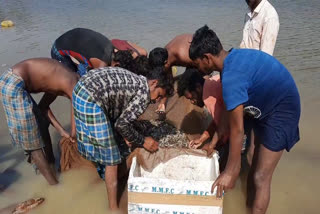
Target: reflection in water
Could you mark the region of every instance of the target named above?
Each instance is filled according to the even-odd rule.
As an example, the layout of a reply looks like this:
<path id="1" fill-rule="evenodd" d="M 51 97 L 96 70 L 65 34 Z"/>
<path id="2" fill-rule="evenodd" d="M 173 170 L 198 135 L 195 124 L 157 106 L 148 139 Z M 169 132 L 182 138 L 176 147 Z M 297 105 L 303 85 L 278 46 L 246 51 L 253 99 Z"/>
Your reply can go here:
<path id="1" fill-rule="evenodd" d="M 49 57 L 50 49 L 53 42 L 59 35 L 74 27 L 86 27 L 100 32 L 111 38 L 125 39 L 133 41 L 149 50 L 157 46 L 163 46 L 177 34 L 192 33 L 206 23 L 216 31 L 226 49 L 238 46 L 241 40 L 244 16 L 246 9 L 245 1 L 233 0 L 228 1 L 208 0 L 174 0 L 170 1 L 150 0 L 129 1 L 105 0 L 90 1 L 78 0 L 49 0 L 45 1 L 31 0 L 26 1 L 20 0 L 11 1 L 0 0 L 0 19 L 10 19 L 17 23 L 15 27 L 7 29 L 0 28 L 0 65 L 1 71 L 23 59 L 34 57 Z M 298 84 L 302 99 L 301 140 L 290 153 L 285 153 L 274 175 L 269 213 L 318 213 L 317 196 L 320 189 L 317 183 L 320 178 L 320 172 L 311 166 L 320 162 L 318 141 L 314 128 L 318 126 L 319 119 L 320 59 L 320 0 L 290 0 L 275 1 L 271 0 L 277 10 L 280 17 L 280 31 L 274 55 L 285 65 L 289 68 Z M 102 182 L 92 185 L 96 177 L 95 173 L 75 172 L 61 176 L 61 184 L 55 187 L 48 187 L 41 176 L 35 176 L 25 162 L 13 162 L 7 158 L 5 163 L 1 155 L 0 164 L 0 173 L 13 172 L 7 168 L 17 170 L 17 181 L 7 187 L 6 191 L 0 194 L 0 207 L 35 196 L 46 196 L 47 200 L 43 206 L 32 213 L 105 213 L 106 207 L 106 191 Z M 224 213 L 246 213 L 245 202 L 245 172 L 237 182 L 235 190 L 226 194 L 224 208 Z M 68 114 L 62 108 L 70 103 L 57 101 L 52 107 L 58 117 L 64 125 L 68 123 Z M 2 108 L 0 106 L 0 139 L 6 146 L 10 142 Z M 180 118 L 179 111 L 167 114 Z M 121 203 L 125 208 L 125 198 Z"/>

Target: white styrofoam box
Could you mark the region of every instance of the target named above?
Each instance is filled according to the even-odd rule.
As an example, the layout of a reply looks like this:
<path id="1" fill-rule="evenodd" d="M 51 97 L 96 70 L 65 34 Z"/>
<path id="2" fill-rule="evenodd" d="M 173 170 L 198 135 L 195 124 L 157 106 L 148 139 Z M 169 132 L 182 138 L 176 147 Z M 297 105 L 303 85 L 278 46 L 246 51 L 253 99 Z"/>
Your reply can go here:
<path id="1" fill-rule="evenodd" d="M 216 189 L 212 195 L 211 192 L 211 187 L 215 179 L 218 177 L 219 173 L 218 154 L 216 153 L 210 158 L 187 154 L 180 155 L 156 166 L 151 172 L 144 170 L 137 161 L 136 157 L 133 158 L 128 181 L 128 193 L 129 197 L 128 204 L 128 212 L 131 214 L 141 213 L 174 214 L 194 214 L 198 213 L 205 214 L 222 214 L 222 206 L 203 206 L 194 204 L 191 206 L 187 204 L 183 205 L 167 204 L 157 201 L 153 202 L 143 203 L 143 197 L 151 197 L 155 194 L 164 194 L 168 196 L 173 195 L 187 195 L 196 198 L 215 195 L 216 193 Z M 137 192 L 142 200 L 138 203 L 133 200 L 130 201 L 130 194 L 137 196 Z"/>

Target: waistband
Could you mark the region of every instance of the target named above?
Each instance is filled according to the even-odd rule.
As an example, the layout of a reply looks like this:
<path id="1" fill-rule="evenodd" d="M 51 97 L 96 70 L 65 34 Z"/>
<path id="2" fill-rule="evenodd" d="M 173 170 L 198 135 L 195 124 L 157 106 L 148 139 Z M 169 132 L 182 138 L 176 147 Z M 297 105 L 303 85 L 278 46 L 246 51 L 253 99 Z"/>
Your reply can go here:
<path id="1" fill-rule="evenodd" d="M 23 82 L 24 84 L 24 81 L 21 76 L 18 75 L 13 73 L 13 69 L 11 68 L 10 68 L 4 72 L 0 77 L 0 81 L 11 82 L 12 84 L 14 83 L 19 84 L 17 83 Z"/>

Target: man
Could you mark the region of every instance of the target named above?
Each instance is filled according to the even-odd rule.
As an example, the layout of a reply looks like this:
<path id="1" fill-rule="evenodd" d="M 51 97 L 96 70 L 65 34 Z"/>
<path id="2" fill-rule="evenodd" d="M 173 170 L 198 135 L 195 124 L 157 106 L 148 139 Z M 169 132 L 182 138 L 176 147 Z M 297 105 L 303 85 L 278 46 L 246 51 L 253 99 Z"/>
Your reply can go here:
<path id="1" fill-rule="evenodd" d="M 79 153 L 87 159 L 97 164 L 101 176 L 105 177 L 105 181 L 108 194 L 109 206 L 112 209 L 118 209 L 117 198 L 117 187 L 118 167 L 128 153 L 127 144 L 137 147 L 142 147 L 151 152 L 155 152 L 158 148 L 158 143 L 152 137 L 145 137 L 135 130 L 132 123 L 144 112 L 150 103 L 162 98 L 171 93 L 173 89 L 172 81 L 163 70 L 163 67 L 159 67 L 152 70 L 145 77 L 137 75 L 122 68 L 114 67 L 108 67 L 106 68 L 94 69 L 90 71 L 80 79 L 73 92 L 73 105 L 76 124 Z M 101 174 L 105 170 L 104 175 Z M 128 143 L 126 144 L 123 139 Z"/>
<path id="2" fill-rule="evenodd" d="M 47 117 L 51 123 L 56 129 L 62 137 L 66 137 L 70 139 L 75 136 L 75 127 L 73 118 L 71 118 L 71 123 L 72 131 L 70 136 L 64 129 L 56 119 L 49 107 L 51 103 L 55 100 L 57 96 L 64 96 L 71 99 L 73 88 L 79 78 L 77 74 L 73 72 L 65 66 L 55 60 L 43 58 L 36 58 L 23 61 L 17 64 L 0 76 L 0 83 L 1 97 L 6 116 L 13 145 L 21 147 L 31 156 L 31 161 L 35 163 L 41 174 L 45 177 L 49 184 L 53 185 L 58 183 L 54 170 L 54 157 L 48 127 L 43 120 L 43 116 Z M 30 94 L 41 92 L 45 93 L 37 106 Z"/>
<path id="3" fill-rule="evenodd" d="M 114 60 L 115 55 L 121 51 L 129 52 L 132 57 L 137 55 L 137 50 L 143 51 L 144 49 L 132 43 L 129 44 L 127 41 L 119 40 L 112 41 L 116 46 L 114 47 L 112 43 L 108 38 L 101 34 L 95 31 L 89 29 L 81 28 L 75 28 L 61 35 L 54 43 L 51 50 L 51 57 L 63 63 L 68 66 L 72 70 L 78 72 L 80 76 L 84 75 L 90 69 L 103 67 L 110 66 L 115 66 L 120 62 Z M 126 61 L 126 58 L 122 60 L 118 55 L 118 60 L 122 61 Z M 142 52 L 141 51 L 141 55 L 146 53 Z M 131 44 L 133 46 L 128 46 Z"/>
<path id="4" fill-rule="evenodd" d="M 178 96 L 184 96 L 188 99 L 195 105 L 202 107 L 205 105 L 208 111 L 211 115 L 213 119 L 206 131 L 204 131 L 200 138 L 191 141 L 189 145 L 190 147 L 195 149 L 203 146 L 202 149 L 207 151 L 207 155 L 210 156 L 213 152 L 218 142 L 225 143 L 228 137 L 228 133 L 224 136 L 219 135 L 218 131 L 218 127 L 223 128 L 220 126 L 226 126 L 226 112 L 223 101 L 222 96 L 222 89 L 219 75 L 212 76 L 208 79 L 204 79 L 197 69 L 187 68 L 185 72 L 181 76 L 178 82 Z M 210 144 L 202 144 L 211 137 L 212 138 Z"/>
<path id="5" fill-rule="evenodd" d="M 166 70 L 171 70 L 171 66 L 175 66 L 192 67 L 193 63 L 193 62 L 189 57 L 189 50 L 190 44 L 192 40 L 192 34 L 183 34 L 177 36 L 168 43 L 165 47 L 166 48 L 161 48 L 159 47 L 152 50 L 149 55 L 149 60 L 151 65 L 155 67 L 156 66 L 165 66 Z"/>
<path id="6" fill-rule="evenodd" d="M 299 139 L 299 130 L 298 126 L 300 115 L 300 99 L 298 91 L 294 81 L 287 69 L 277 60 L 271 56 L 260 51 L 249 49 L 233 49 L 228 52 L 223 49 L 219 39 L 213 31 L 205 26 L 196 31 L 193 37 L 189 52 L 191 59 L 195 60 L 199 70 L 205 73 L 215 70 L 220 72 L 222 81 L 223 97 L 226 108 L 229 113 L 230 137 L 229 139 L 230 145 L 228 161 L 225 169 L 216 180 L 212 186 L 212 190 L 217 186 L 217 197 L 221 197 L 224 191 L 233 188 L 240 170 L 240 165 L 242 141 L 244 133 L 243 123 L 244 117 L 244 113 L 250 116 L 254 124 L 253 128 L 255 136 L 255 150 L 252 164 L 248 178 L 248 204 L 252 209 L 252 213 L 265 213 L 267 209 L 270 198 L 270 189 L 272 176 L 285 148 L 288 152 Z"/>
<path id="7" fill-rule="evenodd" d="M 276 11 L 272 5 L 266 0 L 246 0 L 250 10 L 246 15 L 245 20 L 245 25 L 243 31 L 243 39 L 240 45 L 240 48 L 244 48 L 255 49 L 263 51 L 271 55 L 273 55 L 279 29 L 279 20 L 278 15 Z M 252 124 L 248 122 L 245 129 L 248 137 L 248 143 L 247 160 L 250 166 L 252 163 L 254 148 L 254 134 L 251 128 Z"/>
<path id="8" fill-rule="evenodd" d="M 246 48 L 260 50 L 272 55 L 274 50 L 279 30 L 279 18 L 277 13 L 274 7 L 266 0 L 246 0 L 250 10 L 246 15 L 245 20 L 245 25 L 243 31 L 243 38 L 239 48 Z"/>
<path id="9" fill-rule="evenodd" d="M 150 53 L 149 56 L 149 61 L 151 66 L 155 67 L 160 66 L 164 66 L 167 72 L 171 72 L 172 67 L 175 66 L 194 67 L 193 61 L 189 58 L 189 49 L 192 38 L 192 34 L 183 34 L 177 36 L 173 39 L 163 48 L 158 47 L 153 49 Z M 162 99 L 160 103 L 156 112 L 164 113 L 165 109 L 166 99 Z"/>

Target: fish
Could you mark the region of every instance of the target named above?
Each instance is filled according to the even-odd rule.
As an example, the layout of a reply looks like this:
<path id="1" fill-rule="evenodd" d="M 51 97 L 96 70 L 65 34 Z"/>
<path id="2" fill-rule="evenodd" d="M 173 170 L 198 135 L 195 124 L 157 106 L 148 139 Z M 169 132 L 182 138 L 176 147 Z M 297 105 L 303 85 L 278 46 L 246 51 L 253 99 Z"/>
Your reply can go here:
<path id="1" fill-rule="evenodd" d="M 164 148 L 188 148 L 189 141 L 187 135 L 182 131 L 177 129 L 177 128 L 165 121 L 153 120 L 138 120 L 133 123 L 134 128 L 146 137 L 151 137 L 155 139 L 155 140 L 159 142 L 159 147 Z"/>
<path id="2" fill-rule="evenodd" d="M 32 209 L 38 206 L 44 202 L 45 200 L 45 199 L 41 197 L 39 198 L 34 198 L 30 199 L 18 204 L 12 212 L 12 214 L 19 214 L 26 213 Z"/>

